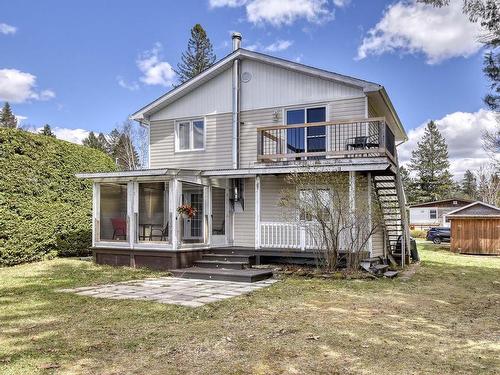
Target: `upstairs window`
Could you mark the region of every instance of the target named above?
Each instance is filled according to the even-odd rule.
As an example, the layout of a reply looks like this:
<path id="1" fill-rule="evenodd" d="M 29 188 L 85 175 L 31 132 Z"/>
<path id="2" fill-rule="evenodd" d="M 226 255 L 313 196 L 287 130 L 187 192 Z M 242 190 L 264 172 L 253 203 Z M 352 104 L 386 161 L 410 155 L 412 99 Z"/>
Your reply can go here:
<path id="1" fill-rule="evenodd" d="M 205 137 L 204 126 L 204 119 L 197 119 L 193 120 L 180 121 L 176 123 L 176 137 L 175 144 L 176 151 L 181 151 L 204 150 L 204 141 Z"/>

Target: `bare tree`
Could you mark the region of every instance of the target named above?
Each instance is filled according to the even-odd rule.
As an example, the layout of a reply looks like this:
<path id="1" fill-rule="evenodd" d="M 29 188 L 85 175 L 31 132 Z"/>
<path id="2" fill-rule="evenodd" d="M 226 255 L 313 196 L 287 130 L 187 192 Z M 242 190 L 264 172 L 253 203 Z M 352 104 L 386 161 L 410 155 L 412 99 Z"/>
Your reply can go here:
<path id="1" fill-rule="evenodd" d="M 112 131 L 108 136 L 109 148 L 110 148 L 109 153 L 115 160 L 117 165 L 124 170 L 134 170 L 148 168 L 148 136 L 147 129 L 129 120 L 126 120 Z"/>
<path id="2" fill-rule="evenodd" d="M 496 127 L 492 130 L 488 131 L 484 131 L 482 135 L 482 141 L 484 150 L 486 151 L 493 164 L 495 165 L 497 172 L 500 172 L 500 114 L 495 113 Z"/>
<path id="3" fill-rule="evenodd" d="M 476 175 L 478 183 L 478 195 L 480 200 L 486 203 L 494 205 L 500 206 L 500 176 L 497 170 L 491 163 L 487 165 L 483 165 L 476 171 Z"/>
<path id="4" fill-rule="evenodd" d="M 361 175 L 356 177 L 354 199 L 349 192 L 350 186 L 348 173 L 316 173 L 308 172 L 292 174 L 287 177 L 287 187 L 282 190 L 280 205 L 288 209 L 285 214 L 292 216 L 292 221 L 299 220 L 315 243 L 314 249 L 318 260 L 318 266 L 327 271 L 331 271 L 337 268 L 341 254 L 345 254 L 346 266 L 351 269 L 358 269 L 360 257 L 365 255 L 368 247 L 368 242 L 375 232 L 381 228 L 381 212 L 373 194 L 371 208 L 368 197 L 367 179 Z"/>

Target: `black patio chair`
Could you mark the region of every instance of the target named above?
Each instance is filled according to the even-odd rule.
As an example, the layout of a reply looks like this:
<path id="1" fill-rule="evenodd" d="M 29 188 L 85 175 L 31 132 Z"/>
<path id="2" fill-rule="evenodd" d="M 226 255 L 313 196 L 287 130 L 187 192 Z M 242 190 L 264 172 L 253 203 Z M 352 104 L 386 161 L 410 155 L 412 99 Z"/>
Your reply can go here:
<path id="1" fill-rule="evenodd" d="M 151 228 L 149 236 L 149 240 L 152 241 L 154 237 L 160 237 L 160 241 L 163 241 L 167 239 L 168 237 L 169 227 L 169 223 L 168 223 L 163 227 L 158 228 L 152 227 Z M 154 233 L 157 232 L 157 234 Z"/>

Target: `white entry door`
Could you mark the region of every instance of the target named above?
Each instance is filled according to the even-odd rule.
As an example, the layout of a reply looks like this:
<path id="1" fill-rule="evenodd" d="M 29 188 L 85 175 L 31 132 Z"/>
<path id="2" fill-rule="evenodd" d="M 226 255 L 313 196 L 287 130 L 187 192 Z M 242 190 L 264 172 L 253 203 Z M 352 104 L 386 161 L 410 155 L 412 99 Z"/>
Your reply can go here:
<path id="1" fill-rule="evenodd" d="M 186 239 L 203 239 L 203 192 L 188 192 L 184 193 L 183 199 L 185 204 L 190 204 L 193 208 L 197 210 L 197 214 L 193 218 L 189 218 L 183 219 L 184 221 L 183 225 L 184 229 L 183 238 Z"/>

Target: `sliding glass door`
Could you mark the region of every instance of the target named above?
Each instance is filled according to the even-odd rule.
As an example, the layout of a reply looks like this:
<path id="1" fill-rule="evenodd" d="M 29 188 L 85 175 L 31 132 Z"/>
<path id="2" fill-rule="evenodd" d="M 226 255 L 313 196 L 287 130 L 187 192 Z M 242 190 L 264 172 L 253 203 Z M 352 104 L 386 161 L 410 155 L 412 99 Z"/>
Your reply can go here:
<path id="1" fill-rule="evenodd" d="M 292 128 L 287 130 L 287 153 L 303 153 L 326 152 L 326 128 L 323 124 L 322 126 Z M 295 125 L 304 124 L 321 123 L 326 121 L 326 107 L 312 107 L 308 108 L 290 109 L 286 111 L 286 125 Z M 319 157 L 307 157 L 310 159 Z"/>

